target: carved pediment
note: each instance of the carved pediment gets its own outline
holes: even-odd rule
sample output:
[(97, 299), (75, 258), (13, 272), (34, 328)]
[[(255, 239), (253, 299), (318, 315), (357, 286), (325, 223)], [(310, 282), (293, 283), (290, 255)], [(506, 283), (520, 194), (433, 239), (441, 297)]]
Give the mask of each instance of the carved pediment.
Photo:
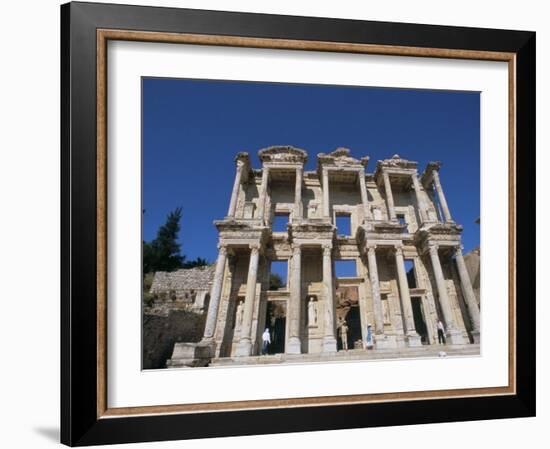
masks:
[(336, 166), (340, 167), (343, 166), (366, 166), (368, 162), (369, 158), (365, 157), (359, 160), (351, 156), (351, 151), (347, 148), (340, 147), (328, 154), (322, 153), (318, 154), (317, 157), (319, 166), (325, 165)]
[(379, 160), (377, 163), (377, 172), (383, 168), (411, 169), (417, 169), (417, 162), (408, 160), (402, 158), (397, 154), (396, 154), (389, 159)]
[(263, 149), (258, 152), (258, 156), (262, 162), (289, 163), (298, 163), (303, 164), (307, 162), (307, 152), (301, 149), (291, 146), (273, 146)]

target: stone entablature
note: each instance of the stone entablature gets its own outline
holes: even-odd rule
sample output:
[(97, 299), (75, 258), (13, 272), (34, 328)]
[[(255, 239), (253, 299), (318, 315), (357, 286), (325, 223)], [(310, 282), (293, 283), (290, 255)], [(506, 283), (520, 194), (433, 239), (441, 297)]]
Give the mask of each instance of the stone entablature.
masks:
[[(303, 171), (308, 154), (303, 150), (289, 146), (275, 146), (258, 151), (261, 169), (252, 169), (247, 153), (237, 155), (235, 181), (231, 195), (228, 216), (215, 222), (219, 235), (219, 248), (202, 346), (209, 347), (213, 358), (258, 356), (261, 351), (263, 330), (267, 327), (277, 342), (275, 351), (291, 354), (318, 353), (334, 353), (340, 349), (342, 321), (348, 321), (350, 343), (354, 349), (362, 340), (364, 350), (388, 349), (437, 343), (436, 320), (443, 320), (449, 344), (479, 343), (479, 309), (461, 252), (461, 227), (452, 220), (439, 177), (440, 163), (430, 163), (419, 180), (416, 163), (397, 156), (376, 163), (375, 173), (366, 173), (369, 157), (353, 158), (349, 149), (341, 148), (327, 154), (318, 154), (316, 171)], [(287, 282), (282, 290), (269, 291), (271, 266), (276, 261), (286, 261), (288, 270)], [(340, 260), (355, 261), (356, 276), (338, 278), (335, 272), (335, 263)], [(274, 218), (280, 214), (289, 218), (286, 230), (272, 230)], [(339, 216), (349, 217), (350, 229), (345, 231), (336, 227)]]

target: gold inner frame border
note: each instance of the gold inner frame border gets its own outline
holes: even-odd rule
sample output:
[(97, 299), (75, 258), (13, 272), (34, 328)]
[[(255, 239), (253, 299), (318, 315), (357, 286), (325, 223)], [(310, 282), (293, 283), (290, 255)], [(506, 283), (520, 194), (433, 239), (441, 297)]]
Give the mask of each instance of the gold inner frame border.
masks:
[[(516, 206), (516, 57), (516, 53), (454, 49), (396, 46), (318, 41), (243, 37), (237, 36), (210, 35), (107, 29), (98, 29), (96, 33), (97, 79), (96, 111), (97, 119), (97, 224), (97, 418), (111, 418), (140, 415), (219, 412), (226, 411), (319, 406), (398, 401), (512, 395), (516, 394), (516, 256), (515, 252)], [(478, 388), (350, 395), (293, 398), (186, 404), (109, 408), (107, 399), (107, 240), (107, 44), (109, 40), (222, 46), (310, 51), (318, 51), (454, 59), (500, 61), (508, 63), (509, 83), (508, 129), (509, 213), (508, 221), (509, 273), (509, 329), (508, 386)]]

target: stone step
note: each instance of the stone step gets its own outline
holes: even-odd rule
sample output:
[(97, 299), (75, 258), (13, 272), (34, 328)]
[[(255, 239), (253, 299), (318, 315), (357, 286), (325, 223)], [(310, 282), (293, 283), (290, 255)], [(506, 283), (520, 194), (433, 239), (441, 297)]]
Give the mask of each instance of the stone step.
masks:
[(396, 359), (419, 358), (436, 358), (443, 357), (476, 356), (480, 355), (480, 348), (479, 344), (469, 344), (467, 345), (428, 345), (420, 347), (408, 348), (370, 350), (356, 349), (345, 351), (341, 351), (330, 353), (308, 354), (280, 354), (260, 356), (238, 357), (218, 358), (211, 361), (210, 366), (262, 365), (269, 364), (301, 363), (314, 362), (347, 361)]

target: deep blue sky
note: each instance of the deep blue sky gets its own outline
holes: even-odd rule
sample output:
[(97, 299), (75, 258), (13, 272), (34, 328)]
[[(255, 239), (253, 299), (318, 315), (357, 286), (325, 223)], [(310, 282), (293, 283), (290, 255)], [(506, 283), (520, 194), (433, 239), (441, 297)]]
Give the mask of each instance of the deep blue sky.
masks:
[(479, 226), (474, 223), (480, 213), (479, 93), (446, 91), (219, 81), (143, 78), (143, 238), (147, 241), (155, 238), (158, 227), (163, 224), (168, 212), (179, 206), (183, 208), (180, 237), (183, 252), (189, 260), (201, 256), (212, 262), (216, 258), (217, 233), (212, 221), (225, 217), (235, 173), (234, 156), (239, 151), (249, 151), (253, 167), (259, 168), (257, 150), (272, 145), (293, 145), (306, 150), (310, 158), (305, 169), (315, 169), (317, 153), (331, 151), (338, 147), (350, 148), (354, 157), (371, 156), (367, 172), (373, 172), (377, 160), (389, 158), (397, 152), (402, 158), (419, 161), (419, 173), (423, 171), (428, 161), (437, 160), (442, 162), (441, 181), (453, 218), (465, 227), (463, 236), (465, 252), (479, 245)]

